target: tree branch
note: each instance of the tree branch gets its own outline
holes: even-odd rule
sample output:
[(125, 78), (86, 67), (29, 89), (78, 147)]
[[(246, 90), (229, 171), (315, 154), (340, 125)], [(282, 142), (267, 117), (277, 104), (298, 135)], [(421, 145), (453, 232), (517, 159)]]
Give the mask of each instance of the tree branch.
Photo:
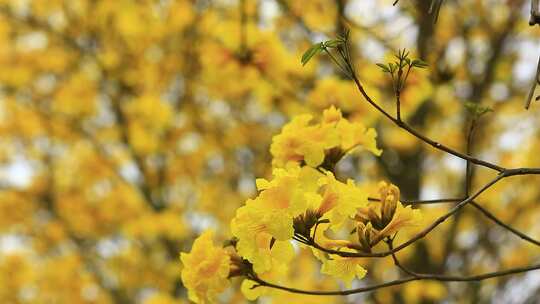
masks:
[(259, 285), (255, 285), (254, 288), (263, 287), (267, 287), (282, 290), (292, 293), (321, 296), (329, 296), (342, 295), (342, 296), (367, 292), (392, 286), (404, 284), (413, 281), (423, 280), (449, 282), (463, 282), (478, 281), (520, 273), (536, 270), (540, 270), (540, 263), (525, 267), (519, 267), (506, 270), (493, 272), (471, 276), (455, 276), (431, 274), (422, 274), (411, 272), (415, 275), (387, 282), (354, 289), (346, 290), (322, 291), (303, 290), (301, 289), (293, 288), (271, 283), (261, 279), (256, 276), (248, 278), (254, 281)]

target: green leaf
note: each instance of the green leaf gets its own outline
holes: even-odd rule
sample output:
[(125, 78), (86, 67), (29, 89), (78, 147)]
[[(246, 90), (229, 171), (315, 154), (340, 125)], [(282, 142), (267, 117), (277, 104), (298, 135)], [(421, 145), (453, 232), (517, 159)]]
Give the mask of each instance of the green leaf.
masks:
[(407, 64), (405, 60), (400, 60), (400, 63), (399, 61), (398, 66), (401, 68), (399, 69), (403, 69)]
[(397, 54), (393, 55), (400, 61), (401, 61), (405, 60), (408, 57), (409, 53), (406, 49), (400, 49)]
[(411, 64), (413, 66), (419, 68), (425, 68), (429, 66), (428, 63), (420, 59), (414, 59)]
[(328, 48), (334, 48), (341, 44), (343, 44), (341, 43), (343, 42), (338, 39), (332, 39), (334, 40), (329, 40), (325, 42), (324, 41), (324, 46)]
[(383, 71), (383, 72), (390, 73), (390, 69), (385, 65), (381, 63), (376, 63), (376, 65), (380, 67)]
[(321, 43), (317, 43), (311, 46), (303, 55), (301, 59), (301, 62), (303, 66), (307, 64), (311, 58), (319, 53), (323, 50), (324, 46), (322, 42)]
[(479, 104), (470, 102), (466, 102), (464, 105), (471, 115), (472, 115), (476, 118), (478, 118), (483, 115), (490, 112), (494, 112), (492, 111), (494, 110), (488, 107), (480, 106)]
[(389, 63), (390, 74), (391, 73), (392, 73), (397, 70), (397, 66), (398, 68), (397, 64), (391, 63)]

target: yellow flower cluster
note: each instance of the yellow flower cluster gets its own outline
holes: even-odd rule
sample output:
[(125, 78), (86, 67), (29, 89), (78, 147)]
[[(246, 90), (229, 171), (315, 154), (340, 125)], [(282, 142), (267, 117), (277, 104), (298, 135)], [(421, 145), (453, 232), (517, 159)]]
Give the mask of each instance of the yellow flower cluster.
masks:
[[(320, 123), (310, 124), (312, 116), (302, 114), (283, 128), (282, 133), (274, 137), (271, 149), (274, 167), (271, 179), (256, 179), (258, 195), (239, 208), (231, 222), (231, 231), (234, 237), (233, 247), (237, 252), (232, 256), (221, 248), (213, 247), (210, 233), (206, 233), (196, 240), (191, 254), (181, 254), (184, 267), (182, 278), (192, 300), (200, 302), (211, 301), (227, 286), (227, 277), (246, 274), (241, 290), (247, 298), (253, 300), (262, 295), (271, 294), (271, 289), (258, 284), (255, 278), (267, 278), (275, 282), (287, 274), (288, 266), (295, 255), (292, 241), (296, 240), (305, 245), (317, 244), (326, 248), (350, 252), (361, 251), (370, 252), (372, 246), (404, 227), (415, 225), (419, 218), (419, 212), (399, 203), (399, 190), (396, 186), (380, 183), (380, 202), (368, 202), (366, 189), (359, 187), (351, 180), (344, 182), (337, 180), (332, 170), (334, 165), (346, 154), (358, 147), (368, 150), (377, 155), (382, 152), (376, 148), (374, 129), (366, 129), (361, 123), (353, 123), (343, 118), (340, 111), (333, 107), (325, 110)], [(315, 256), (322, 263), (321, 272), (341, 280), (348, 285), (356, 278), (363, 278), (367, 272), (360, 258), (344, 257), (334, 254), (326, 254), (312, 247)], [(358, 242), (327, 238), (324, 233), (330, 230), (336, 233), (349, 231), (351, 222), (357, 226)]]
[(324, 111), (322, 119), (319, 123), (312, 124), (313, 117), (308, 114), (300, 115), (292, 119), (292, 121), (283, 127), (281, 134), (274, 137), (270, 150), (273, 157), (273, 167), (283, 167), (291, 163), (300, 164), (306, 164), (312, 167), (317, 167), (322, 166), (328, 169), (333, 169), (333, 165), (346, 154), (351, 152), (356, 148), (361, 148), (369, 151), (378, 156), (383, 152), (376, 147), (376, 132), (373, 128), (368, 129), (362, 124), (358, 122), (351, 122), (342, 117), (341, 111), (332, 106)]
[(322, 173), (308, 166), (300, 167), (294, 166), (286, 169), (280, 168), (274, 169), (272, 180), (258, 179), (257, 186), (260, 193), (255, 199), (248, 200), (245, 205), (237, 210), (236, 216), (231, 223), (231, 229), (234, 236), (238, 239), (237, 250), (240, 255), (252, 263), (256, 273), (263, 273), (278, 265), (285, 265), (292, 258), (293, 250), (290, 242), (296, 230), (300, 230), (298, 222), (304, 223), (311, 222), (311, 226), (303, 234), (309, 235), (309, 230), (317, 220), (324, 217), (330, 221), (330, 226), (336, 229), (340, 227), (346, 219), (354, 217), (358, 208), (367, 205), (367, 196), (350, 181), (344, 183), (337, 181), (331, 172)]

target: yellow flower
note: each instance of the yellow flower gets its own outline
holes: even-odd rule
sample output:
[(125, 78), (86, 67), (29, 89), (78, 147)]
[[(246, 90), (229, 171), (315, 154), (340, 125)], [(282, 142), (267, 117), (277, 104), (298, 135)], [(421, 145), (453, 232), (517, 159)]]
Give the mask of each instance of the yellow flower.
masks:
[(350, 122), (342, 117), (340, 110), (332, 106), (324, 111), (320, 123), (312, 123), (313, 117), (307, 114), (296, 116), (291, 122), (284, 126), (280, 134), (274, 136), (270, 150), (273, 157), (273, 167), (284, 167), (291, 163), (298, 164), (304, 163), (309, 166), (317, 167), (328, 161), (332, 165), (339, 161), (343, 155), (350, 152), (355, 148), (360, 146), (378, 156), (381, 152), (376, 146), (376, 133), (374, 129), (368, 129), (359, 122)]
[(235, 218), (231, 222), (231, 230), (233, 235), (238, 238), (237, 249), (238, 253), (253, 264), (254, 271), (258, 273), (266, 272), (276, 265), (287, 263), (293, 256), (292, 246), (289, 241), (294, 235), (293, 219), (306, 209), (307, 205), (305, 194), (317, 190), (317, 179), (321, 174), (309, 167), (300, 168), (296, 166), (288, 169), (275, 169), (273, 173), (274, 179), (270, 181), (262, 179), (257, 180), (257, 187), (262, 192), (254, 199), (248, 200), (245, 205), (237, 210)]
[(378, 149), (376, 145), (376, 140), (377, 134), (375, 130), (371, 128), (368, 129), (363, 125), (359, 123), (352, 123), (347, 120), (343, 119), (337, 123), (336, 128), (341, 137), (341, 149), (349, 153), (355, 148), (362, 148), (372, 153), (377, 156), (381, 156), (382, 150)]
[(380, 235), (385, 236), (389, 236), (401, 229), (409, 227), (418, 226), (422, 219), (421, 212), (417, 209), (413, 209), (409, 206), (404, 207), (401, 202), (397, 202), (397, 208), (395, 213), (390, 223), (386, 225), (384, 229), (380, 231)]
[(349, 288), (350, 288), (352, 280), (356, 278), (361, 279), (366, 275), (367, 272), (368, 271), (361, 266), (361, 258), (353, 258), (336, 256), (332, 256), (331, 259), (327, 259), (323, 261), (323, 265), (320, 272), (342, 280)]
[(247, 298), (245, 299), (252, 301), (256, 300), (259, 296), (263, 295), (267, 292), (266, 288), (261, 286), (261, 287), (254, 288), (257, 284), (256, 282), (248, 279), (244, 279), (241, 285), (241, 290), (242, 294)]
[(303, 161), (308, 165), (314, 167), (318, 166), (323, 162), (325, 150), (339, 145), (338, 136), (335, 129), (328, 126), (323, 127), (320, 125), (309, 125), (310, 121), (313, 119), (311, 115), (306, 114), (297, 116), (288, 124), (283, 127), (282, 132), (274, 137), (270, 150), (273, 157), (273, 164), (277, 167), (283, 167), (290, 163), (299, 163)]
[(230, 269), (230, 257), (223, 248), (215, 246), (212, 240), (213, 234), (211, 231), (206, 231), (194, 241), (191, 253), (181, 253), (180, 257), (184, 267), (181, 274), (182, 281), (184, 285), (188, 290), (188, 296), (190, 300), (196, 303), (211, 303), (215, 302), (217, 295), (225, 290), (229, 284), (228, 278)]
[(354, 184), (354, 181), (348, 179), (347, 183), (343, 183), (335, 179), (334, 175), (330, 172), (326, 172), (326, 176), (319, 179), (319, 185), (323, 187), (324, 189), (322, 197), (322, 201), (317, 212), (325, 218), (329, 219), (333, 230), (339, 229), (346, 220), (352, 217), (357, 213), (359, 208), (366, 206), (368, 203), (367, 194)]
[(370, 203), (368, 207), (360, 208), (355, 218), (359, 221), (362, 227), (369, 227), (373, 233), (369, 233), (370, 239), (368, 241), (364, 235), (360, 239), (361, 243), (366, 244), (370, 243), (373, 246), (388, 236), (391, 236), (401, 229), (419, 225), (422, 219), (420, 210), (414, 209), (409, 206), (404, 207), (399, 201), (400, 193), (399, 189), (394, 185), (383, 182), (379, 183), (380, 202)]
[[(290, 261), (294, 254), (292, 246), (288, 239), (292, 238), (293, 231), (292, 224), (292, 218), (277, 213), (273, 213), (265, 216), (263, 210), (253, 211), (247, 205), (238, 209), (236, 216), (231, 223), (232, 234), (239, 239), (238, 240), (236, 247), (238, 253), (244, 258), (251, 262), (256, 273), (262, 273), (270, 270), (274, 267), (284, 265)], [(279, 238), (274, 237), (270, 232), (274, 232)]]
[[(325, 235), (325, 231), (328, 230), (329, 225), (328, 223), (324, 223), (319, 225), (317, 230), (314, 236), (315, 242), (324, 248), (330, 249), (334, 249), (347, 248), (353, 244), (350, 240), (336, 239), (330, 239)], [(315, 248), (311, 247), (311, 250), (314, 256), (319, 260), (324, 263), (328, 258), (327, 254), (320, 250)]]

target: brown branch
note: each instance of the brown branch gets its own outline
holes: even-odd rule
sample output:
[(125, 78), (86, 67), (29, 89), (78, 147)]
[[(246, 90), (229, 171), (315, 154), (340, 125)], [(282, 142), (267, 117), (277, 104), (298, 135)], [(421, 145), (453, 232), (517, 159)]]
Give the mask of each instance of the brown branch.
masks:
[[(536, 270), (540, 270), (540, 264), (531, 265), (531, 266), (515, 268), (504, 271), (500, 271), (478, 275), (470, 276), (449, 275), (439, 274), (420, 273), (408, 269), (400, 263), (396, 255), (392, 253), (392, 257), (395, 265), (401, 270), (410, 276), (417, 279), (422, 280), (432, 280), (448, 282), (459, 282), (478, 281), (500, 276)], [(387, 243), (390, 249), (392, 249), (392, 240), (389, 240)]]
[[(466, 199), (467, 198), (443, 198), (439, 199), (419, 200), (400, 200), (401, 203), (405, 205), (425, 205), (430, 204), (449, 203), (453, 203), (460, 202)], [(376, 202), (380, 202), (380, 198), (368, 197), (368, 201)]]
[(342, 296), (367, 292), (392, 286), (404, 284), (412, 281), (423, 280), (449, 282), (465, 282), (478, 281), (520, 273), (536, 270), (540, 270), (540, 263), (525, 267), (519, 267), (506, 270), (493, 272), (471, 276), (455, 276), (431, 274), (422, 274), (412, 272), (416, 275), (383, 283), (354, 289), (347, 290), (319, 291), (305, 290), (283, 286), (265, 281), (256, 276), (249, 277), (249, 279), (254, 281), (259, 285), (255, 285), (254, 288), (265, 287), (277, 289), (292, 293), (321, 296), (329, 296), (342, 295)]
[(487, 161), (476, 158), (464, 153), (459, 152), (445, 145), (435, 141), (427, 137), (414, 129), (402, 120), (395, 118), (380, 106), (371, 98), (362, 85), (356, 73), (350, 58), (343, 56), (341, 57), (345, 63), (349, 73), (347, 73), (354, 82), (359, 91), (365, 100), (377, 110), (396, 125), (408, 132), (415, 137), (437, 149), (438, 149), (473, 163), (479, 165), (492, 169), (499, 172), (503, 172), (506, 168), (500, 166)]
[[(355, 73), (352, 73), (352, 78), (363, 97), (369, 103), (396, 125), (401, 128), (408, 132), (415, 137), (437, 149), (438, 149), (473, 163), (479, 165), (495, 170), (499, 172), (504, 172), (505, 168), (500, 166), (471, 156), (457, 151), (451, 148), (433, 140), (427, 137), (420, 133), (404, 122), (393, 117), (380, 106), (372, 100), (363, 87)], [(350, 68), (353, 67), (348, 63)]]
[(540, 246), (540, 241), (536, 240), (505, 223), (490, 212), (477, 203), (473, 201), (469, 203), (478, 210), (485, 216), (500, 226), (526, 241), (533, 244), (537, 246)]

